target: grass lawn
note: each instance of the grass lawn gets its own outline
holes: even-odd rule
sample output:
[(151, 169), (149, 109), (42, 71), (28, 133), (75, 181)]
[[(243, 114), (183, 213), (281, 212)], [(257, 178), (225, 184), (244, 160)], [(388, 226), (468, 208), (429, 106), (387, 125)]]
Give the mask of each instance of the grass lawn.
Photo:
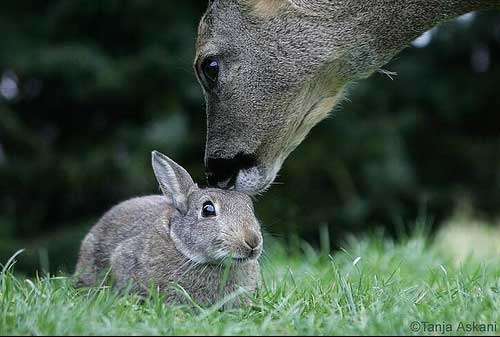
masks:
[[(346, 243), (345, 250), (329, 255), (327, 245), (323, 246), (323, 253), (304, 244), (293, 254), (287, 254), (280, 243), (270, 243), (262, 260), (265, 283), (261, 292), (254, 300), (254, 306), (245, 309), (220, 311), (219, 307), (205, 308), (171, 307), (163, 303), (159, 295), (153, 295), (143, 303), (134, 296), (119, 296), (109, 289), (93, 290), (75, 290), (69, 279), (64, 277), (29, 279), (14, 276), (5, 268), (0, 281), (0, 334), (47, 335), (83, 334), (97, 335), (144, 334), (148, 335), (175, 334), (217, 335), (222, 334), (249, 335), (272, 334), (426, 334), (431, 335), (452, 334), (469, 335), (468, 329), (481, 329), (481, 325), (458, 325), (477, 323), (489, 324), (489, 335), (500, 334), (500, 257), (497, 252), (476, 257), (463, 258), (458, 262), (453, 251), (462, 247), (453, 247), (454, 242), (445, 235), (437, 242), (432, 243), (421, 234), (396, 242), (375, 236)], [(489, 239), (494, 234), (487, 234), (484, 238)]]

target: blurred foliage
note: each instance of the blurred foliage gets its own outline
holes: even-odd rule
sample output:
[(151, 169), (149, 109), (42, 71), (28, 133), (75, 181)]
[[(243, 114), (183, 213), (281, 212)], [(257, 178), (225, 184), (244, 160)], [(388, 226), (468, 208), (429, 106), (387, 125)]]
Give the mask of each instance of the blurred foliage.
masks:
[[(157, 149), (168, 154), (188, 169), (199, 182), (205, 182), (202, 163), (205, 134), (204, 102), (192, 69), (197, 24), (206, 6), (206, 1), (163, 2), (148, 0), (112, 0), (85, 2), (80, 0), (2, 2), (0, 13), (1, 48), (0, 61), (0, 262), (20, 247), (30, 248), (24, 270), (49, 263), (54, 269), (65, 264), (70, 270), (82, 236), (95, 219), (115, 203), (133, 196), (157, 192), (149, 161), (150, 150)], [(348, 98), (329, 120), (322, 123), (286, 163), (277, 184), (258, 201), (258, 211), (266, 229), (274, 235), (288, 237), (293, 231), (314, 242), (320, 226), (327, 226), (335, 238), (341, 239), (345, 233), (358, 231), (381, 224), (390, 230), (403, 226), (421, 214), (430, 214), (438, 220), (449, 213), (457, 199), (469, 197), (477, 208), (489, 214), (495, 214), (500, 196), (500, 19), (499, 13), (480, 13), (467, 22), (446, 24), (435, 31), (431, 42), (424, 48), (410, 48), (385, 68), (398, 73), (393, 80), (380, 73), (351, 87)]]

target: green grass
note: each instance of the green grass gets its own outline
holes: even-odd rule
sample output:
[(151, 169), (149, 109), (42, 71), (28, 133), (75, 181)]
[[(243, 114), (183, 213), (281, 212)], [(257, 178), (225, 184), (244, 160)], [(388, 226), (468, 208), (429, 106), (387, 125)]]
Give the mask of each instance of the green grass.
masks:
[[(430, 242), (419, 235), (397, 242), (377, 237), (348, 242), (345, 250), (330, 256), (326, 247), (320, 252), (305, 244), (292, 255), (286, 254), (282, 244), (272, 243), (263, 259), (264, 287), (252, 306), (244, 309), (221, 311), (218, 306), (207, 308), (169, 307), (156, 293), (144, 302), (134, 296), (121, 296), (107, 288), (99, 290), (78, 290), (73, 288), (69, 279), (62, 277), (46, 277), (29, 280), (14, 276), (7, 269), (2, 273), (0, 281), (0, 334), (46, 335), (85, 334), (95, 335), (144, 334), (148, 335), (167, 334), (211, 334), (257, 335), (265, 334), (414, 334), (409, 326), (413, 321), (452, 324), (455, 333), (468, 335), (466, 331), (455, 331), (459, 322), (500, 323), (500, 257), (494, 254), (480, 259), (468, 258), (459, 264), (438, 245)], [(441, 334), (431, 331), (423, 331), (422, 325), (419, 334)]]

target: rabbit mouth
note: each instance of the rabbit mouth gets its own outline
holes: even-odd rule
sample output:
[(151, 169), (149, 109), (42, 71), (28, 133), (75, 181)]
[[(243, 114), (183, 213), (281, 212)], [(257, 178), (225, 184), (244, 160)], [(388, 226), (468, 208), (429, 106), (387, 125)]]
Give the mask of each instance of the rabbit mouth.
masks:
[(234, 264), (242, 264), (250, 261), (255, 260), (260, 256), (261, 252), (257, 249), (250, 251), (243, 254), (230, 252), (227, 250), (222, 250), (217, 253), (213, 258), (214, 262), (228, 262)]
[(237, 264), (243, 264), (256, 259), (256, 254), (255, 256), (251, 255), (253, 256), (243, 257), (235, 257), (231, 258), (232, 263)]
[(232, 260), (237, 263), (244, 263), (252, 260), (256, 260), (260, 255), (260, 250), (258, 250), (254, 249), (249, 252), (247, 256), (243, 257), (233, 257)]

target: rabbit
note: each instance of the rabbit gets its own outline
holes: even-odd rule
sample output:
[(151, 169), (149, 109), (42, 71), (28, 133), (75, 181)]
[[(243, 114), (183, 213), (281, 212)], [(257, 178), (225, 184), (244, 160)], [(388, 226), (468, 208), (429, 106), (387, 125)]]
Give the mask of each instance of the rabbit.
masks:
[(146, 296), (152, 285), (164, 294), (167, 302), (182, 304), (190, 302), (179, 286), (198, 304), (212, 305), (229, 295), (241, 291), (251, 294), (256, 291), (260, 283), (260, 268), (258, 259), (262, 252), (263, 238), (259, 222), (255, 215), (251, 197), (234, 190), (224, 190), (212, 188), (203, 189), (198, 187), (185, 169), (163, 154), (153, 150), (152, 155), (153, 169), (163, 195), (146, 196), (128, 200), (112, 208), (98, 221), (83, 240), (75, 273), (77, 285), (81, 287), (91, 287), (103, 282), (103, 275), (110, 273), (118, 289), (124, 289)]

